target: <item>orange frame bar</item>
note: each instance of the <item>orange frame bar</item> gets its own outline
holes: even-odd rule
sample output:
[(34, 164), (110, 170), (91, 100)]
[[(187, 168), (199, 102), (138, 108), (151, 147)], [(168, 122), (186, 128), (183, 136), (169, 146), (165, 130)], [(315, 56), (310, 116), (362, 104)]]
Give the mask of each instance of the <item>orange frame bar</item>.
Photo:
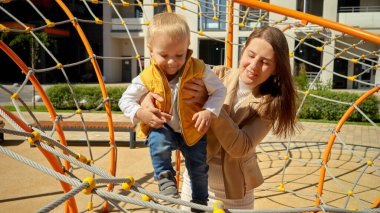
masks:
[(380, 44), (380, 36), (357, 28), (329, 20), (321, 18), (317, 16), (312, 15), (289, 9), (271, 4), (254, 0), (235, 0), (235, 2), (243, 5), (268, 11), (280, 14), (297, 19), (302, 20), (303, 23), (311, 22), (312, 23), (332, 29), (338, 31), (366, 40), (379, 44)]

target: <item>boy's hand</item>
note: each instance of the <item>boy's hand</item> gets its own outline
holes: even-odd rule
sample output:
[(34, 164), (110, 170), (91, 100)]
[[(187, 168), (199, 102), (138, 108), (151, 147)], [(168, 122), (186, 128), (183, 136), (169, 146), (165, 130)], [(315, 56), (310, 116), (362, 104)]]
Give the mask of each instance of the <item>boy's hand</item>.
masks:
[(195, 121), (195, 125), (194, 126), (197, 130), (199, 133), (203, 133), (207, 132), (208, 128), (210, 127), (211, 121), (212, 119), (216, 117), (213, 113), (207, 110), (203, 110), (203, 111), (198, 112), (193, 115), (192, 121)]
[(151, 108), (147, 109), (141, 108), (136, 113), (137, 118), (139, 119), (146, 124), (153, 128), (161, 128), (167, 122), (167, 118), (166, 120), (165, 116), (162, 116), (162, 112), (160, 112), (160, 110), (156, 108)]

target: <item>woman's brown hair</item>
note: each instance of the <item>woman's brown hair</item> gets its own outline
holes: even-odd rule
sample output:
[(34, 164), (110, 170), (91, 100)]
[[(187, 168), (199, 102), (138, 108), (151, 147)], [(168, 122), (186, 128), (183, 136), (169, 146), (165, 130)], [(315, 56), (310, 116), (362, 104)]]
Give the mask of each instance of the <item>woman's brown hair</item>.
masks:
[(273, 122), (273, 134), (287, 136), (295, 133), (296, 114), (296, 92), (292, 77), (289, 56), (289, 50), (286, 38), (280, 30), (274, 27), (264, 26), (253, 31), (248, 38), (242, 50), (243, 52), (245, 49), (254, 38), (258, 38), (263, 39), (269, 43), (272, 47), (275, 55), (276, 67), (273, 75), (260, 85), (260, 94), (265, 96), (265, 102), (259, 107), (260, 114), (264, 115)]

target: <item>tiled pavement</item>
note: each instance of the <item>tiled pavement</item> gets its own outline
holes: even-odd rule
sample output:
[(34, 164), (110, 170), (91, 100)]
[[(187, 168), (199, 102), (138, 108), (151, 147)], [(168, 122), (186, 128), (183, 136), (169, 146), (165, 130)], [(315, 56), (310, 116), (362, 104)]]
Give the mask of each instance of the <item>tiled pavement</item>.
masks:
[[(320, 159), (323, 157), (327, 142), (331, 136), (331, 131), (335, 128), (335, 124), (324, 124), (307, 122), (292, 139), (290, 155), (285, 153), (289, 139), (284, 139), (269, 135), (264, 140), (258, 151), (258, 157), (263, 174), (266, 179), (264, 184), (255, 190), (255, 209), (281, 209), (313, 206), (315, 198), (311, 195), (315, 194), (320, 172)], [(379, 154), (380, 138), (380, 132), (378, 128), (370, 126), (344, 125), (339, 134), (340, 138), (350, 149), (354, 150), (354, 155), (351, 151), (342, 150), (342, 144), (333, 148), (329, 163), (329, 167), (334, 175), (342, 179), (345, 190), (339, 189), (341, 184), (327, 175), (324, 190), (324, 201), (333, 206), (340, 207), (344, 206), (346, 189), (351, 187), (367, 160)], [(61, 188), (57, 181), (53, 178), (14, 160), (0, 153), (0, 206), (1, 212), (31, 212), (43, 207), (52, 201), (62, 196)], [(124, 177), (131, 174), (144, 188), (157, 192), (157, 187), (152, 178), (152, 168), (149, 157), (148, 150), (141, 141), (136, 149), (130, 150), (125, 142), (129, 140), (129, 133), (115, 133), (115, 138), (118, 142), (117, 177)], [(354, 190), (365, 197), (362, 202), (368, 205), (376, 200), (380, 194), (380, 174), (370, 170), (368, 175), (362, 177), (360, 183)], [(50, 168), (43, 156), (36, 148), (30, 148), (27, 143), (22, 143), (23, 138), (6, 135), (6, 142), (2, 144), (7, 148)], [(75, 152), (88, 153), (87, 146), (83, 145), (75, 146), (76, 141), (82, 141), (86, 138), (83, 132), (65, 132), (66, 138), (70, 140), (70, 146)], [(84, 113), (84, 119), (90, 121), (106, 121), (105, 113)], [(108, 150), (107, 143), (99, 144), (92, 146), (92, 155), (96, 158)], [(89, 197), (80, 193), (76, 198), (79, 211), (86, 209)], [(108, 132), (89, 132), (90, 140), (101, 140), (108, 141)], [(153, 210), (120, 203), (124, 207), (137, 212), (152, 212)], [(298, 194), (283, 193), (276, 190), (280, 183), (285, 183), (285, 189), (294, 191)], [(109, 161), (107, 157), (95, 163), (108, 171)], [(39, 120), (49, 120), (48, 113), (34, 113)], [(283, 157), (288, 155), (294, 160), (287, 164), (285, 172), (283, 172), (284, 162)], [(127, 119), (121, 114), (113, 114), (113, 121), (124, 121)], [(74, 171), (81, 179), (89, 175), (85, 171)], [(348, 208), (357, 208), (361, 209), (360, 202), (349, 203)], [(114, 192), (128, 195), (118, 187)], [(64, 206), (60, 205), (54, 212), (62, 212)], [(377, 158), (374, 162), (378, 166), (380, 162)], [(101, 202), (96, 197), (95, 205)], [(75, 116), (72, 120), (79, 120), (79, 116)], [(5, 128), (11, 128), (8, 122)], [(262, 150), (266, 150), (266, 154), (262, 154)], [(336, 144), (341, 141), (336, 138)]]

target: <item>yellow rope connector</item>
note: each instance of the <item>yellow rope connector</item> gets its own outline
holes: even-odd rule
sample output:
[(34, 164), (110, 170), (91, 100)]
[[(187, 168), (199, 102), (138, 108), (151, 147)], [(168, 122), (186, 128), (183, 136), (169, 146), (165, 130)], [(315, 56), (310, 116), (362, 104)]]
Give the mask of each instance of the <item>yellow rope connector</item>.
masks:
[(289, 156), (284, 156), (283, 158), (284, 160), (288, 160), (289, 158)]
[(376, 51), (372, 51), (371, 53), (372, 55), (376, 55)]
[(123, 19), (121, 22), (122, 25), (125, 25), (126, 23)]
[(112, 0), (108, 0), (108, 4), (111, 5), (113, 4)]
[(142, 197), (143, 202), (144, 201), (147, 201), (148, 202), (152, 200), (152, 198), (147, 195), (143, 194)]
[(203, 16), (201, 15), (204, 13), (200, 12), (198, 14), (199, 16)]
[(289, 56), (291, 59), (294, 55), (294, 53), (293, 52), (289, 52)]
[(88, 210), (91, 211), (93, 210), (93, 202), (89, 201), (91, 202), (88, 202)]
[(324, 49), (324, 47), (322, 46), (318, 47), (316, 47), (316, 50), (322, 52)]
[(138, 6), (141, 7), (143, 6), (141, 2), (138, 2)]
[(84, 179), (83, 182), (83, 183), (87, 182), (89, 185), (88, 187), (82, 190), (83, 193), (87, 195), (91, 194), (92, 190), (96, 187), (96, 183), (95, 179), (91, 177), (88, 177)]
[(56, 65), (57, 69), (62, 69), (63, 65), (60, 63), (59, 63)]
[(81, 114), (82, 112), (82, 110), (81, 109), (77, 109), (76, 112), (76, 114)]
[(201, 30), (199, 32), (198, 30), (198, 34), (201, 36), (204, 36), (204, 34), (202, 30)]
[(79, 154), (81, 153), (75, 153), (77, 154), (76, 159), (81, 162), (85, 164), (87, 164), (92, 162), (94, 162), (83, 155)]
[(301, 40), (300, 38), (300, 43), (304, 43), (305, 39), (303, 37)]
[(321, 70), (326, 70), (326, 66), (324, 64), (321, 68)]
[(140, 59), (141, 57), (138, 53), (135, 57), (136, 59)]
[(305, 93), (306, 96), (310, 95), (310, 91), (308, 89)]
[(374, 65), (373, 69), (376, 71), (378, 68), (378, 64)]
[(341, 53), (337, 53), (335, 56), (336, 58), (340, 58)]
[(348, 196), (351, 196), (355, 193), (353, 191), (349, 190), (347, 193)]
[(284, 184), (280, 184), (280, 186), (278, 188), (279, 191), (285, 192)]
[(149, 26), (150, 25), (150, 21), (146, 21), (145, 24), (145, 25)]
[(313, 34), (312, 33), (308, 33), (307, 36), (308, 37), (310, 38)]
[(128, 176), (125, 178), (129, 180), (129, 182), (122, 183), (122, 188), (125, 190), (129, 191), (132, 186), (134, 185), (135, 181), (133, 177), (132, 176)]
[(351, 62), (356, 63), (358, 63), (359, 60), (354, 58), (353, 59), (352, 57)]
[(99, 25), (103, 24), (103, 21), (97, 17), (95, 19), (95, 23), (97, 24), (101, 24)]
[(325, 41), (324, 43), (325, 45), (329, 45), (330, 43), (330, 41)]
[(337, 36), (334, 36), (333, 39), (335, 42), (337, 40)]
[(213, 16), (213, 20), (215, 21), (219, 21), (219, 18), (215, 16)]
[(367, 165), (369, 166), (373, 166), (373, 161), (367, 161)]
[(352, 47), (355, 48), (356, 48), (357, 45), (356, 44), (352, 44)]
[(316, 30), (315, 33), (318, 34), (320, 33), (320, 30)]
[(217, 200), (214, 202), (213, 209), (213, 213), (225, 213), (224, 209), (225, 207), (223, 202), (219, 200)]
[(362, 59), (366, 58), (366, 55), (362, 54), (360, 57), (360, 59)]
[(183, 10), (187, 10), (187, 8), (188, 7), (184, 6), (179, 7)]
[(10, 32), (10, 29), (7, 27), (1, 24), (0, 25), (0, 30), (7, 33), (8, 32)]
[(17, 93), (13, 93), (10, 98), (11, 100), (14, 99), (18, 100), (19, 98), (19, 94)]
[(353, 81), (358, 77), (355, 75), (351, 76), (350, 75), (347, 79), (351, 81)]
[(91, 0), (91, 3), (96, 4), (100, 3), (97, 1), (99, 0)]
[(45, 22), (49, 28), (56, 26), (55, 25), (55, 23), (50, 21), (49, 19), (45, 19)]
[(35, 145), (35, 142), (40, 140), (41, 138), (41, 136), (39, 132), (35, 131), (32, 132), (33, 136), (29, 137), (28, 136), (28, 141), (31, 145)]
[(31, 29), (30, 27), (26, 27), (25, 30), (26, 33), (29, 33)]
[(245, 27), (245, 24), (243, 23), (239, 23), (239, 27)]
[[(128, 2), (123, 1), (122, 4), (122, 6), (127, 7), (131, 6), (130, 5), (130, 3)], [(153, 2), (153, 4), (154, 4), (154, 3)]]
[(348, 49), (346, 48), (344, 48), (343, 51), (345, 53), (347, 53)]

